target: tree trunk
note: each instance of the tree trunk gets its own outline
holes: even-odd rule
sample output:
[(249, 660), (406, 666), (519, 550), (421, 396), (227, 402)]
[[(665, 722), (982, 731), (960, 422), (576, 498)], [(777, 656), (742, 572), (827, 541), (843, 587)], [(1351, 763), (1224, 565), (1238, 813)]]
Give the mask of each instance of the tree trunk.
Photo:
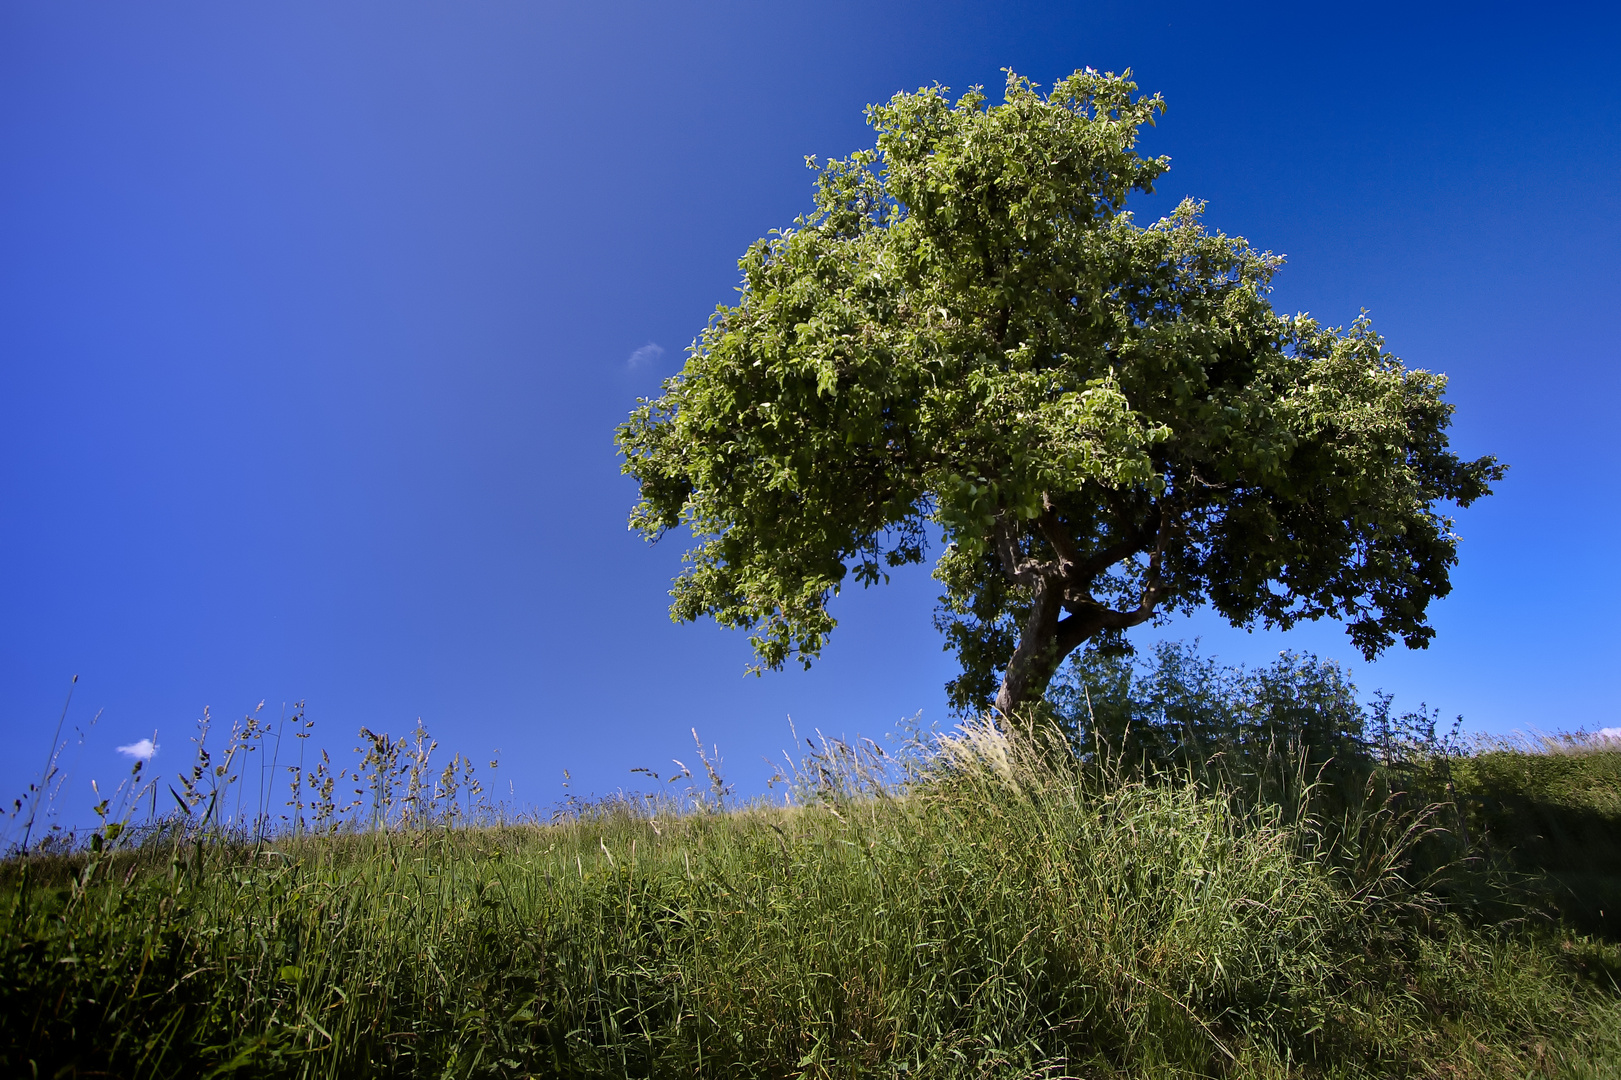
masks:
[[(1032, 588), (1033, 604), (995, 699), (995, 711), (1007, 721), (1028, 725), (1030, 708), (1041, 700), (1059, 666), (1069, 654), (1105, 629), (1124, 630), (1150, 619), (1167, 592), (1159, 570), (1167, 538), (1167, 518), (1161, 505), (1158, 524), (1151, 534), (1143, 530), (1082, 560), (1078, 558), (1059, 518), (1048, 503), (1038, 525), (1058, 557), (1047, 564), (1023, 558), (1014, 528), (1004, 515), (997, 523), (996, 537), (1003, 566), (1012, 582)], [(1110, 566), (1144, 551), (1150, 552), (1142, 591), (1136, 609), (1111, 610), (1095, 602), (1088, 588), (1093, 579)], [(1071, 597), (1070, 615), (1064, 617), (1066, 590), (1074, 585), (1079, 598)]]
[(1060, 641), (1059, 620), (1062, 613), (1063, 587), (1061, 580), (1052, 580), (1045, 577), (1037, 580), (1032, 608), (1013, 655), (1008, 664), (995, 701), (995, 711), (1008, 721), (1027, 722), (1024, 714), (1029, 706), (1040, 700), (1063, 659), (1079, 642), (1064, 648)]

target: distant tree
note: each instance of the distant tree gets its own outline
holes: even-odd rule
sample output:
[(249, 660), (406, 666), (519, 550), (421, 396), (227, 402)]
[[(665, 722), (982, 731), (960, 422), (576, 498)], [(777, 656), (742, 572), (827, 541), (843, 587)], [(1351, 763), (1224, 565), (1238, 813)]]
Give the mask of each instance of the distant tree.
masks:
[[(1417, 713), (1390, 719), (1390, 695), (1375, 694), (1375, 708), (1364, 708), (1344, 668), (1310, 654), (1284, 652), (1270, 664), (1254, 669), (1224, 665), (1184, 643), (1161, 641), (1146, 660), (1091, 650), (1078, 651), (1060, 670), (1047, 691), (1052, 716), (1079, 754), (1112, 760), (1117, 766), (1218, 779), (1233, 789), (1250, 788), (1270, 770), (1270, 780), (1298, 778), (1325, 785), (1325, 792), (1342, 805), (1359, 797), (1371, 769), (1375, 747), (1367, 736), (1390, 730), (1411, 731)], [(1435, 747), (1432, 724), (1428, 749)]]
[(941, 86), (901, 95), (867, 110), (877, 147), (819, 165), (814, 212), (748, 248), (738, 303), (719, 308), (657, 400), (643, 401), (616, 433), (626, 472), (641, 482), (630, 524), (651, 540), (684, 523), (698, 539), (673, 590), (672, 617), (746, 628), (764, 667), (817, 657), (835, 623), (826, 606), (849, 574), (867, 585), (924, 558), (931, 522), (947, 541), (934, 572), (945, 588), (937, 619), (963, 669), (948, 687), (955, 708), (1016, 714), (1040, 699), (1062, 659), (1084, 644), (1122, 646), (1124, 629), (1207, 603), (1237, 626), (1336, 617), (1370, 658), (1396, 640), (1422, 648), (1432, 635), (1425, 608), (1447, 592), (1458, 541), (1438, 504), (1469, 505), (1504, 471), (1490, 456), (1466, 463), (1448, 450), (1444, 377), (1403, 367), (1363, 318), (1343, 330), (1275, 312), (1265, 297), (1281, 258), (1204, 227), (1197, 201), (1144, 228), (1123, 208), (1129, 191), (1149, 192), (1169, 161), (1138, 156), (1137, 135), (1164, 107), (1124, 76), (1084, 70), (1056, 84), (1048, 94), (1010, 72), (1002, 105), (973, 89), (952, 103)]

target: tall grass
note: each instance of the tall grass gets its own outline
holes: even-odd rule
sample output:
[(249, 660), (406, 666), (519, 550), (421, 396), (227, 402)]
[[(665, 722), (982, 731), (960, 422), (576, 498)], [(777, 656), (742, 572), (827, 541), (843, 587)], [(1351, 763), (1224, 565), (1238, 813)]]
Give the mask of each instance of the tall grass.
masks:
[(234, 831), (190, 826), (63, 856), (7, 862), (0, 903), (0, 1069), (21, 1076), (527, 1077), (1612, 1076), (1621, 1072), (1620, 952), (1605, 943), (1527, 924), (1472, 925), (1410, 879), (1409, 856), (1429, 830), (1427, 811), (1370, 810), (1353, 830), (1313, 810), (1309, 782), (1288, 807), (1181, 775), (1145, 774), (973, 726), (895, 761), (873, 747), (824, 742), (796, 771), (789, 805), (728, 807), (718, 771), (692, 804), (630, 799), (579, 807), (550, 824), (475, 823), (431, 786), (407, 816), (397, 798), (412, 771), (379, 751), (367, 827)]
[(1530, 905), (1586, 932), (1621, 941), (1621, 741), (1564, 737), (1525, 743), (1486, 743), (1471, 754), (1451, 762), (1450, 777), (1463, 824), (1484, 855), (1518, 872), (1519, 890)]

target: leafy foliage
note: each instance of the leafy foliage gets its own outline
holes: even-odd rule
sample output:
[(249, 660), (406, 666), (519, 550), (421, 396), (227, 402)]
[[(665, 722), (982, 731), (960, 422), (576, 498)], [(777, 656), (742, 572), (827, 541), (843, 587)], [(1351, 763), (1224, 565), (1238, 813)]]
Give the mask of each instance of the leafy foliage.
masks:
[(973, 89), (953, 102), (936, 86), (869, 108), (877, 146), (818, 166), (815, 211), (748, 248), (739, 302), (719, 308), (660, 398), (641, 403), (616, 438), (642, 494), (630, 522), (651, 539), (685, 524), (698, 540), (673, 591), (672, 617), (746, 628), (765, 667), (815, 658), (835, 623), (826, 606), (850, 574), (869, 585), (897, 566), (922, 561), (931, 525), (948, 544), (934, 571), (945, 587), (938, 621), (964, 667), (951, 696), (962, 711), (1030, 705), (1069, 652), (1164, 614), (1208, 602), (1237, 625), (1337, 617), (1368, 656), (1400, 639), (1413, 648), (1428, 642), (1427, 603), (1447, 593), (1457, 540), (1436, 504), (1479, 499), (1503, 470), (1490, 457), (1467, 463), (1448, 451), (1443, 377), (1402, 366), (1364, 318), (1340, 331), (1274, 312), (1265, 297), (1281, 258), (1204, 227), (1201, 204), (1187, 200), (1165, 219), (1141, 227), (1124, 207), (1131, 191), (1148, 192), (1169, 163), (1136, 153), (1137, 132), (1164, 108), (1128, 78), (1084, 70), (1046, 93), (1010, 72), (1002, 104)]
[(1390, 719), (1387, 706), (1379, 718), (1369, 717), (1344, 669), (1314, 656), (1285, 653), (1271, 664), (1255, 670), (1225, 666), (1182, 642), (1160, 642), (1146, 665), (1119, 653), (1089, 649), (1073, 657), (1050, 687), (1049, 697), (1056, 720), (1080, 755), (1116, 762), (1123, 768), (1182, 775), (1217, 771), (1225, 784), (1251, 786), (1260, 775), (1278, 766), (1342, 793), (1341, 801), (1363, 785), (1378, 753), (1370, 739), (1387, 732), (1405, 752), (1388, 756), (1391, 765), (1410, 748), (1426, 758), (1444, 749), (1430, 742), (1414, 747), (1415, 716)]

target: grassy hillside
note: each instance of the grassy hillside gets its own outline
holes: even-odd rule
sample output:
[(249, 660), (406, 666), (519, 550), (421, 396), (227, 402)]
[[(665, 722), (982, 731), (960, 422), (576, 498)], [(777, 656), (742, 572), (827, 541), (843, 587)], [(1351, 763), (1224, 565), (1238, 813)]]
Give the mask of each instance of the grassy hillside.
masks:
[[(0, 894), (0, 1071), (14, 1076), (220, 1076), (1229, 1077), (1621, 1076), (1621, 949), (1542, 918), (1484, 921), (1406, 881), (1438, 813), (1388, 800), (1360, 816), (1330, 821), (1304, 801), (1286, 807), (1163, 776), (1144, 779), (1060, 753), (1037, 754), (978, 729), (902, 766), (837, 746), (806, 765), (792, 805), (724, 810), (711, 801), (677, 814), (649, 803), (596, 805), (554, 825), (469, 827), (450, 816), (378, 816), (388, 829), (255, 842), (201, 829), (150, 836), (140, 845), (8, 861)], [(1504, 851), (1578, 875), (1592, 820), (1615, 822), (1615, 753), (1531, 761), (1522, 753), (1446, 763), (1468, 822)], [(1453, 871), (1496, 881), (1491, 858)]]
[(1470, 836), (1490, 854), (1527, 877), (1522, 886), (1533, 894), (1537, 907), (1583, 930), (1621, 941), (1621, 746), (1600, 750), (1552, 743), (1536, 752), (1497, 748), (1451, 761), (1451, 778)]

